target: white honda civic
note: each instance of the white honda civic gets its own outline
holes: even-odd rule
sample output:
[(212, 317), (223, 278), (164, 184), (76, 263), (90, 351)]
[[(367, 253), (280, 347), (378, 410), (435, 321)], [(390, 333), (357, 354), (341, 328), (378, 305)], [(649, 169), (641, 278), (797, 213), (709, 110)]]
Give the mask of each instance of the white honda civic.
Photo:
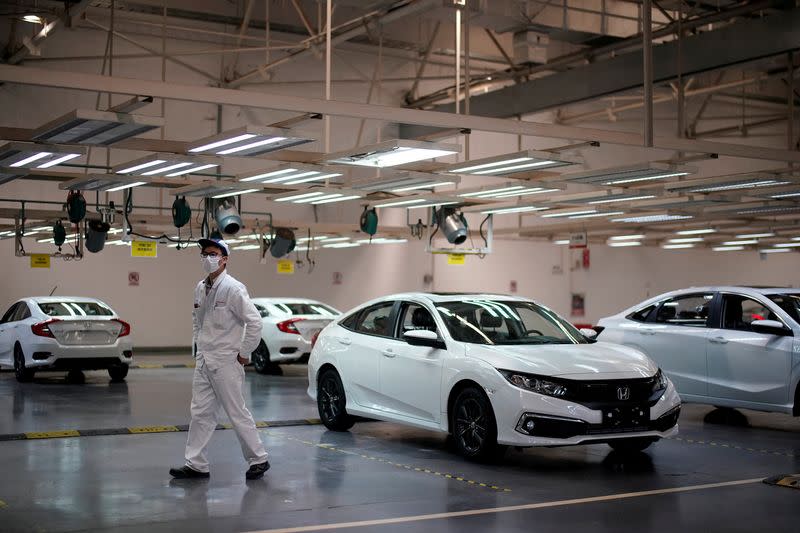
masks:
[(632, 348), (592, 341), (590, 332), (579, 331), (548, 308), (527, 299), (498, 295), (409, 293), (391, 296), (368, 302), (327, 326), (317, 338), (309, 362), (309, 395), (316, 400), (322, 421), (330, 430), (343, 431), (351, 428), (357, 415), (451, 433), (459, 452), (468, 458), (486, 459), (509, 445), (524, 447), (571, 445), (604, 442), (620, 451), (637, 451), (676, 433), (681, 402), (671, 382), (647, 356)]
[(21, 382), (31, 381), (37, 371), (64, 370), (72, 371), (106, 369), (113, 381), (120, 381), (124, 379), (133, 360), (132, 345), (130, 338), (131, 326), (124, 321), (104, 302), (91, 298), (69, 297), (37, 297), (22, 299), (11, 306), (0, 320), (0, 365), (14, 367), (17, 380)]

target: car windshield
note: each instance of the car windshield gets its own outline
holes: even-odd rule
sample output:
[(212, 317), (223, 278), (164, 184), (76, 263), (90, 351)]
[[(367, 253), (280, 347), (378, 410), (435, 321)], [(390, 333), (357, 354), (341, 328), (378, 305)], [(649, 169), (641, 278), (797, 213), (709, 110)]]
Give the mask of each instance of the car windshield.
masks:
[(318, 303), (275, 303), (274, 306), (281, 312), (290, 315), (313, 315), (336, 316), (340, 313), (332, 308), (326, 305)]
[(451, 335), (457, 341), (477, 344), (494, 345), (569, 344), (580, 344), (588, 342), (577, 329), (550, 310), (531, 302), (517, 301), (483, 300), (476, 299), (456, 302), (446, 302), (438, 304), (437, 308)]
[(772, 294), (767, 297), (780, 307), (788, 314), (789, 314), (794, 321), (800, 324), (800, 294)]
[(113, 316), (114, 312), (109, 308), (102, 304), (94, 302), (61, 301), (59, 302), (40, 302), (38, 305), (42, 312), (48, 316), (55, 317), (71, 317), (76, 316), (80, 317), (87, 316)]

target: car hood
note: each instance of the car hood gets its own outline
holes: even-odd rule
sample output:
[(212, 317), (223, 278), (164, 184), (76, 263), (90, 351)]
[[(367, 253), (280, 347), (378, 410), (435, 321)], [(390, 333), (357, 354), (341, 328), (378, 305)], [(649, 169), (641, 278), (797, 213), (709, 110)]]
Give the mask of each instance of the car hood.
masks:
[(568, 376), (572, 379), (592, 380), (609, 378), (616, 379), (628, 379), (651, 377), (658, 371), (657, 365), (645, 355), (636, 349), (610, 343), (598, 342), (593, 344), (527, 345), (467, 345), (466, 355), (480, 359), (496, 368), (547, 376)]

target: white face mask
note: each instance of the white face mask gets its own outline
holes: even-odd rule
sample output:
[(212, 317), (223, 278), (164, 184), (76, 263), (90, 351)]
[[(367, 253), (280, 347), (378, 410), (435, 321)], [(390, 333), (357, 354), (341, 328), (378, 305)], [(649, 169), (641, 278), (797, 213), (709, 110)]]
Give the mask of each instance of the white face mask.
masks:
[(207, 274), (211, 274), (219, 269), (219, 265), (221, 258), (220, 256), (212, 257), (211, 255), (206, 257), (201, 257), (202, 266), (204, 270)]

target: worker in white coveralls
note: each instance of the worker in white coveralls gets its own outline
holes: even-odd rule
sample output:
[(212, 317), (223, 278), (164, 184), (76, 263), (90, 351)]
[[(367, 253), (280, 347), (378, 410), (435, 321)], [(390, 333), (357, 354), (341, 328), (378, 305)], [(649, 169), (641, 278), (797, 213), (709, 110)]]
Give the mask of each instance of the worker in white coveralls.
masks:
[(253, 418), (245, 404), (243, 389), (245, 374), (243, 366), (249, 362), (250, 355), (260, 342), (262, 325), (261, 316), (251, 301), (245, 286), (225, 271), (229, 256), (229, 246), (222, 239), (200, 239), (202, 265), (207, 275), (195, 288), (193, 316), (193, 340), (196, 362), (192, 386), (191, 419), (185, 453), (185, 466), (169, 469), (174, 478), (208, 478), (210, 474), (206, 448), (217, 426), (216, 414), (220, 404), (228, 416), (239, 440), (244, 457), (250, 466), (245, 475), (248, 480), (261, 478), (269, 468), (268, 455), (260, 438)]

